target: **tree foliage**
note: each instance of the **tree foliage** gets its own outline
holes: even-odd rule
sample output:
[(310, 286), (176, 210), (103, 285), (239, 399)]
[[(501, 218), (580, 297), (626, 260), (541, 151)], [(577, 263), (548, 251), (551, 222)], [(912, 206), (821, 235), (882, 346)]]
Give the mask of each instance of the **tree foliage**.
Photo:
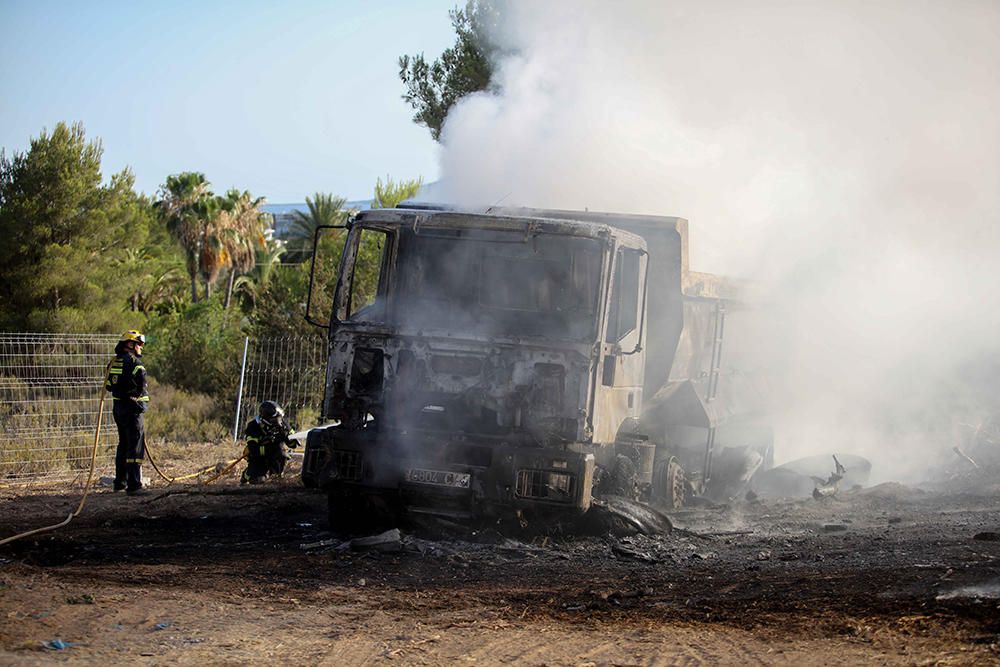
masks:
[(212, 214), (211, 203), (213, 196), (209, 189), (210, 185), (204, 174), (196, 172), (184, 172), (179, 174), (168, 176), (159, 193), (160, 198), (155, 205), (170, 234), (180, 245), (183, 250), (191, 286), (191, 300), (195, 303), (198, 299), (197, 282), (202, 251), (205, 241), (206, 218)]
[(312, 262), (277, 266), (261, 292), (252, 317), (253, 329), (257, 335), (300, 335), (313, 329), (305, 322), (306, 306), (309, 299), (310, 270), (313, 280), (310, 309), (315, 319), (327, 321), (331, 313), (334, 292), (337, 282), (340, 262), (347, 236), (346, 230), (336, 229), (321, 235), (314, 268)]
[(272, 277), (281, 265), (281, 259), (285, 253), (285, 247), (280, 241), (273, 239), (266, 239), (264, 245), (255, 248), (255, 259), (254, 264), (250, 271), (236, 278), (233, 284), (233, 291), (242, 304), (245, 310), (252, 313), (256, 307), (259, 296), (267, 287)]
[(351, 211), (344, 208), (347, 199), (328, 193), (321, 193), (317, 192), (312, 197), (306, 196), (307, 211), (295, 211), (292, 215), (292, 223), (285, 231), (288, 252), (285, 259), (290, 262), (297, 263), (302, 261), (309, 255), (316, 231), (319, 227), (345, 224)]
[(239, 365), (244, 335), (241, 326), (241, 317), (238, 311), (225, 309), (217, 296), (189, 305), (183, 309), (152, 317), (147, 326), (150, 342), (143, 354), (150, 371), (158, 380), (190, 391), (216, 395), (222, 405), (234, 399), (239, 377)]
[(272, 224), (271, 216), (260, 210), (266, 200), (262, 197), (254, 198), (249, 192), (230, 189), (220, 200), (221, 211), (215, 223), (214, 236), (217, 236), (224, 251), (225, 262), (229, 270), (229, 278), (223, 308), (229, 308), (231, 302), (236, 276), (249, 273), (254, 267), (259, 251), (266, 249), (267, 243), (265, 232)]
[(429, 129), (434, 140), (438, 142), (447, 113), (457, 101), (468, 94), (489, 89), (493, 72), (493, 63), (501, 52), (491, 35), (495, 30), (503, 11), (502, 0), (467, 0), (464, 9), (457, 7), (449, 12), (456, 35), (456, 44), (445, 50), (440, 57), (429, 64), (422, 53), (411, 56), (404, 55), (399, 58), (399, 76), (406, 89), (402, 97), (416, 111), (413, 120)]
[(374, 195), (371, 205), (371, 209), (386, 208), (395, 208), (402, 202), (416, 196), (423, 184), (422, 178), (413, 179), (396, 182), (387, 176), (385, 182), (378, 178), (374, 189)]
[(31, 141), (28, 151), (0, 157), (0, 261), (4, 278), (0, 283), (0, 327), (7, 330), (69, 332), (115, 331), (143, 323), (143, 299), (156, 290), (169, 291), (163, 284), (177, 258), (168, 251), (150, 246), (157, 241), (150, 202), (133, 192), (133, 176), (126, 168), (103, 184), (101, 170), (102, 147), (99, 140), (87, 142), (83, 125), (58, 123), (51, 133), (44, 131)]
[[(102, 180), (100, 142), (87, 140), (82, 126), (59, 123), (51, 133), (43, 131), (24, 153), (0, 154), (0, 328), (8, 331), (115, 333), (132, 328), (144, 330), (151, 340), (145, 352), (149, 369), (162, 385), (215, 397), (219, 411), (232, 404), (243, 336), (323, 334), (304, 322), (311, 263), (281, 264), (283, 245), (267, 234), (271, 219), (261, 211), (264, 200), (236, 188), (216, 197), (204, 174), (193, 171), (167, 176), (155, 202), (136, 192), (128, 169)], [(329, 317), (347, 232), (337, 229), (322, 235), (315, 269), (312, 313), (322, 320)], [(317, 225), (343, 223), (349, 215), (342, 197), (318, 193), (306, 201), (310, 209), (293, 225), (310, 242)], [(382, 247), (368, 242), (359, 251), (353, 292), (362, 303), (374, 298)], [(396, 182), (388, 177), (375, 183), (373, 207), (392, 207), (417, 193), (421, 180)], [(212, 286), (228, 277), (226, 294), (213, 293)], [(227, 308), (232, 297), (240, 307)]]
[(156, 203), (157, 210), (170, 233), (183, 249), (190, 281), (192, 303), (199, 300), (198, 284), (199, 278), (204, 288), (204, 298), (211, 298), (212, 289), (226, 269), (230, 277), (227, 288), (225, 306), (229, 306), (236, 275), (248, 272), (252, 268), (256, 255), (256, 248), (265, 246), (264, 230), (269, 224), (269, 217), (260, 210), (265, 201), (263, 197), (254, 198), (249, 192), (231, 189), (223, 196), (216, 196), (210, 189), (210, 184), (201, 172), (185, 172), (169, 176), (160, 190), (160, 199)]

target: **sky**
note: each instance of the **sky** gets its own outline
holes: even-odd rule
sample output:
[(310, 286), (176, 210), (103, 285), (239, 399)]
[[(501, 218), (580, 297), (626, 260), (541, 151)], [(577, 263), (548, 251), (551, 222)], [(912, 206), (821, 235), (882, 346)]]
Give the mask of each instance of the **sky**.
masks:
[(27, 149), (31, 138), (61, 121), (83, 123), (89, 139), (100, 138), (104, 148), (103, 170), (106, 178), (127, 166), (135, 173), (137, 189), (153, 196), (168, 175), (184, 171), (202, 171), (218, 192), (233, 187), (246, 189), (272, 203), (301, 202), (314, 192), (330, 192), (351, 199), (370, 198), (377, 177), (436, 179), (438, 149), (426, 128), (415, 125), (398, 76), (398, 56), (423, 52), (432, 59), (455, 41), (448, 13), (457, 0), (382, 0), (378, 2), (301, 0), (280, 3), (263, 1), (79, 2), (48, 0), (0, 0), (0, 144), (7, 154)]

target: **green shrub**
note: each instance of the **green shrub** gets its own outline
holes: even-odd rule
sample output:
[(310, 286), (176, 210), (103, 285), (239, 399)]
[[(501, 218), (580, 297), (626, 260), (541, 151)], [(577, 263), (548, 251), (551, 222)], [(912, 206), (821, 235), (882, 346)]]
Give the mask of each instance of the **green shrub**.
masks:
[(221, 420), (226, 413), (232, 414), (238, 385), (244, 338), (238, 309), (225, 310), (217, 299), (192, 304), (179, 312), (171, 312), (152, 318), (148, 326), (149, 340), (144, 356), (149, 373), (163, 383), (191, 393), (203, 394), (211, 398), (212, 408), (208, 416)]
[(172, 442), (180, 443), (201, 442), (218, 442), (226, 437), (231, 427), (220, 413), (217, 399), (209, 395), (189, 392), (151, 379), (150, 384), (151, 403), (150, 408), (145, 417), (146, 436), (148, 441), (157, 443)]

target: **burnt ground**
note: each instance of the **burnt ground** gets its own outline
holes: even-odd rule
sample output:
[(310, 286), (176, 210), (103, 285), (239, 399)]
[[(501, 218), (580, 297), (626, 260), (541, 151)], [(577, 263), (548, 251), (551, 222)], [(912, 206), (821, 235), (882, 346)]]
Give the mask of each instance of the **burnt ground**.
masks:
[[(357, 551), (325, 530), (325, 498), (290, 481), (240, 489), (231, 477), (207, 488), (159, 487), (152, 496), (128, 498), (101, 488), (91, 496), (82, 516), (64, 528), (0, 547), (0, 664), (120, 662), (144, 664), (238, 664), (283, 662), (313, 664), (426, 664), (459, 663), (700, 665), (713, 664), (1000, 664), (1000, 493), (925, 492), (892, 483), (823, 500), (772, 501), (678, 512), (673, 521), (691, 531), (661, 536), (519, 532), (512, 526), (486, 526), (464, 535), (439, 528), (404, 527), (399, 552)], [(79, 502), (79, 492), (0, 489), (0, 537), (62, 520)], [(66, 648), (44, 648), (58, 638)]]

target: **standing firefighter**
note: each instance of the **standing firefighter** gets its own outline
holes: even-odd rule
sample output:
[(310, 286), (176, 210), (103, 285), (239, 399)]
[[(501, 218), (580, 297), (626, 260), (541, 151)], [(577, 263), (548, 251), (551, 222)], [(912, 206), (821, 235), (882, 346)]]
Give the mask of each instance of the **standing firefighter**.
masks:
[(297, 443), (289, 438), (290, 431), (284, 421), (284, 411), (275, 401), (266, 400), (261, 403), (258, 416), (248, 423), (245, 434), (247, 444), (245, 452), (247, 457), (248, 465), (241, 478), (241, 484), (249, 483), (254, 484), (262, 482), (269, 475), (280, 477), (290, 456), (287, 447), (297, 448)]
[(115, 461), (116, 469), (113, 489), (117, 492), (125, 488), (127, 495), (138, 495), (144, 493), (142, 489), (141, 466), (144, 456), (145, 443), (143, 414), (146, 410), (149, 402), (146, 373), (141, 357), (145, 339), (143, 334), (135, 330), (130, 330), (123, 333), (115, 348), (116, 358), (109, 364), (105, 387), (113, 395), (113, 415), (118, 429), (119, 439)]

